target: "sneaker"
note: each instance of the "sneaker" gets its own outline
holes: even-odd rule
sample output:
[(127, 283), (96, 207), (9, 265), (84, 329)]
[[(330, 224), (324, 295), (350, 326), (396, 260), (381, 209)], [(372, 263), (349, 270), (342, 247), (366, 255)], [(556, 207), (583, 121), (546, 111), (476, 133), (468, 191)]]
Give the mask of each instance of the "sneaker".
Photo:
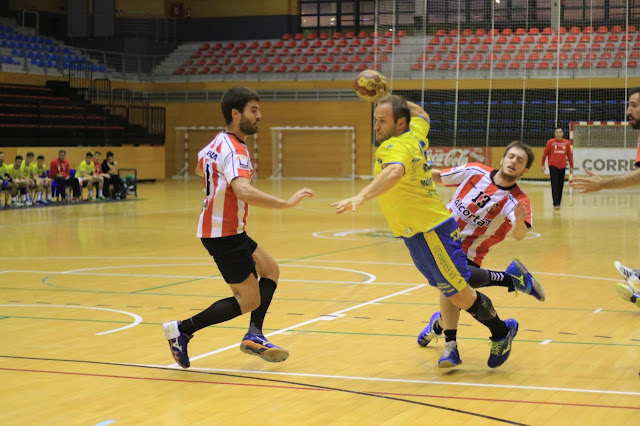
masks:
[(21, 202), (17, 201), (12, 201), (10, 205), (10, 207), (15, 208), (19, 208), (24, 206), (25, 205)]
[(521, 261), (514, 259), (505, 270), (505, 273), (509, 275), (513, 278), (514, 286), (515, 290), (531, 295), (540, 301), (545, 301), (545, 292), (541, 285), (528, 271)]
[(418, 336), (417, 341), (418, 345), (425, 347), (435, 338), (437, 342), (437, 337), (442, 335), (442, 330), (439, 334), (434, 331), (434, 325), (438, 322), (439, 324), (440, 316), (440, 312), (438, 311), (432, 315), (427, 326), (422, 330)]
[(507, 336), (499, 340), (491, 340), (491, 352), (488, 361), (488, 366), (491, 368), (495, 368), (503, 364), (509, 357), (512, 347), (512, 342), (518, 331), (518, 322), (514, 319), (508, 319), (504, 321), (509, 330)]
[(33, 204), (31, 200), (26, 200), (24, 203), (25, 206), (32, 206)]
[(616, 291), (621, 298), (634, 304), (640, 309), (640, 294), (634, 292), (632, 288), (625, 284), (619, 283), (616, 287)]
[(456, 341), (450, 341), (445, 343), (445, 348), (443, 354), (440, 358), (438, 362), (438, 368), (449, 368), (454, 367), (462, 363), (459, 354)]
[(625, 279), (626, 281), (633, 285), (633, 287), (638, 287), (640, 290), (640, 280), (637, 275), (640, 275), (640, 269), (633, 269), (626, 267), (619, 262), (615, 260), (614, 266)]
[(246, 333), (240, 345), (240, 350), (244, 353), (251, 355), (259, 356), (266, 361), (271, 362), (281, 362), (286, 360), (289, 355), (289, 351), (272, 344), (261, 334)]
[(180, 332), (178, 328), (179, 322), (177, 321), (171, 321), (163, 324), (163, 329), (166, 337), (169, 342), (171, 353), (175, 360), (181, 367), (186, 369), (190, 367), (190, 362), (187, 351), (187, 345), (193, 336)]

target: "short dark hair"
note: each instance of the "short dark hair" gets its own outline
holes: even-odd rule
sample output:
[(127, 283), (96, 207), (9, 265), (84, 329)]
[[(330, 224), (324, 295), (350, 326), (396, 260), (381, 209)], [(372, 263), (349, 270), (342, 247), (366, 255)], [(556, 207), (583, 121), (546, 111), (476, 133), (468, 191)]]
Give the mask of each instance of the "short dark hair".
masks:
[(232, 123), (232, 110), (235, 109), (242, 113), (248, 102), (254, 100), (258, 102), (260, 101), (260, 97), (256, 91), (247, 87), (237, 86), (239, 87), (233, 87), (227, 90), (223, 95), (221, 102), (221, 109), (226, 124), (228, 125)]
[(406, 119), (406, 125), (409, 126), (411, 119), (411, 114), (410, 109), (406, 100), (400, 96), (396, 95), (389, 95), (383, 97), (378, 100), (378, 104), (387, 103), (391, 104), (393, 113), (394, 123), (398, 121), (401, 117)]
[(508, 151), (513, 148), (519, 148), (525, 151), (527, 155), (527, 159), (526, 168), (529, 169), (534, 161), (535, 157), (534, 153), (531, 147), (517, 140), (510, 143), (506, 148), (503, 155), (503, 159), (507, 155)]
[(26, 157), (34, 157), (35, 154), (32, 152), (27, 152)]
[(21, 155), (17, 155), (15, 158), (15, 160), (23, 160), (23, 157)]
[(93, 158), (93, 153), (89, 152), (87, 152), (85, 157), (89, 157)]
[(60, 149), (58, 153), (60, 154), (61, 153), (65, 153), (66, 155), (66, 150), (64, 149)]
[(45, 159), (43, 155), (38, 155), (37, 160), (38, 160), (42, 159), (43, 161)]
[(108, 151), (106, 155), (107, 158), (111, 157), (115, 157), (114, 156), (113, 152), (109, 151)]
[(627, 99), (631, 97), (633, 95), (637, 93), (640, 93), (640, 87), (633, 87), (628, 89), (628, 94)]

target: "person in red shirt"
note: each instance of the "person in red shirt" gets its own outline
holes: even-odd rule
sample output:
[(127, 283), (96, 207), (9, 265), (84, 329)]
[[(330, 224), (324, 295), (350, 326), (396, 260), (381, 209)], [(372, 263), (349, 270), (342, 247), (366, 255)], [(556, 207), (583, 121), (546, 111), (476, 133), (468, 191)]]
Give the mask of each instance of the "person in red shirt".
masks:
[(542, 158), (541, 168), (544, 174), (545, 161), (548, 159), (551, 186), (554, 209), (560, 209), (567, 161), (569, 162), (570, 174), (573, 174), (573, 162), (572, 147), (569, 141), (563, 138), (564, 134), (562, 128), (555, 129), (555, 137), (547, 141), (547, 143)]
[(80, 200), (81, 192), (78, 179), (70, 176), (70, 166), (68, 160), (66, 160), (66, 152), (64, 149), (60, 149), (58, 158), (51, 161), (50, 166), (50, 178), (59, 184), (60, 193), (64, 202), (65, 193), (67, 185), (71, 185), (73, 192), (73, 201), (76, 202)]

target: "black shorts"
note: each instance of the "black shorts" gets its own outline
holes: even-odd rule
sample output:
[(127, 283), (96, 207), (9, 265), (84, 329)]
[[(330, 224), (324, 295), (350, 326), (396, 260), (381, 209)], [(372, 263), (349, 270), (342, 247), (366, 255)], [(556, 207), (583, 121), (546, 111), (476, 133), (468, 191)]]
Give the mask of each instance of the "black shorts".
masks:
[(252, 272), (257, 279), (257, 274), (254, 261), (252, 255), (258, 245), (245, 233), (230, 236), (217, 238), (200, 238), (203, 244), (216, 263), (223, 277), (228, 284), (236, 284), (245, 281)]

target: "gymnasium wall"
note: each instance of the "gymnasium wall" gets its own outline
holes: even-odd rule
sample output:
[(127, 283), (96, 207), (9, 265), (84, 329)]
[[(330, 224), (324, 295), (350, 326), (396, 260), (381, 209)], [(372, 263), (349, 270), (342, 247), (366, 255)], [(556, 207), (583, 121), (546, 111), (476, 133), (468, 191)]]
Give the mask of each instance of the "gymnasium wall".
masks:
[[(260, 123), (258, 133), (258, 151), (259, 175), (263, 177), (272, 175), (272, 152), (271, 127), (290, 126), (354, 126), (356, 130), (356, 175), (371, 175), (372, 146), (371, 119), (372, 107), (369, 103), (357, 101), (339, 102), (312, 102), (308, 101), (290, 102), (272, 102), (262, 101), (259, 106), (263, 117)], [(224, 126), (224, 120), (221, 113), (219, 103), (170, 103), (153, 105), (166, 107), (166, 172), (168, 177), (175, 174), (183, 167), (183, 136), (176, 134), (175, 127), (202, 126)], [(189, 152), (191, 174), (195, 168), (197, 152), (208, 142), (201, 138), (197, 141), (203, 146), (196, 147), (192, 146)], [(314, 168), (312, 158), (307, 158), (309, 168)], [(247, 146), (252, 149), (252, 138), (247, 138)], [(322, 143), (322, 140), (311, 141), (307, 143)], [(214, 137), (215, 132), (208, 133)]]

